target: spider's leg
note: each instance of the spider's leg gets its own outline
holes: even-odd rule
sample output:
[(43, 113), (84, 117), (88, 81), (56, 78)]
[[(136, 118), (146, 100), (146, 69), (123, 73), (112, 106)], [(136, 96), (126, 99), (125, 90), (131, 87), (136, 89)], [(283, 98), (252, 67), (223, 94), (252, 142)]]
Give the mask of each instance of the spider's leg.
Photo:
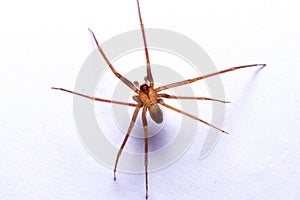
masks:
[(116, 180), (116, 171), (119, 158), (122, 152), (129, 137), (136, 120), (138, 113), (141, 107), (139, 104), (135, 106), (137, 107), (136, 108), (134, 112), (128, 129), (125, 137), (118, 152), (115, 162), (114, 171), (114, 180)]
[(171, 88), (176, 87), (183, 85), (192, 83), (196, 81), (200, 80), (217, 75), (228, 72), (243, 68), (259, 66), (264, 67), (267, 65), (265, 64), (253, 64), (251, 65), (246, 65), (242, 66), (234, 67), (224, 70), (217, 72), (202, 76), (191, 79), (186, 80), (169, 84), (167, 85), (156, 88), (155, 91), (158, 92)]
[(158, 98), (163, 97), (161, 98), (176, 99), (192, 100), (206, 100), (215, 101), (223, 103), (231, 103), (228, 101), (218, 100), (216, 99), (204, 97), (194, 97), (182, 96), (178, 96), (172, 95), (161, 93), (162, 94), (158, 94)]
[(137, 4), (139, 17), (140, 25), (142, 33), (144, 45), (146, 59), (147, 69), (147, 77), (150, 83), (150, 87), (153, 87), (154, 85), (151, 69), (150, 64), (150, 62), (148, 50), (146, 39), (144, 26), (142, 20), (141, 12), (140, 9), (139, 0), (137, 0)]
[(225, 131), (205, 121), (190, 114), (180, 110), (169, 105), (164, 103), (163, 101), (158, 101), (158, 103), (170, 109), (182, 114), (194, 119), (203, 123), (220, 131), (227, 134), (229, 133)]
[(133, 100), (137, 102), (138, 104), (143, 105), (143, 104), (140, 100), (138, 95), (134, 95), (133, 98)]
[(144, 157), (145, 173), (146, 189), (146, 199), (148, 199), (148, 133), (147, 122), (146, 115), (147, 107), (144, 107), (142, 113), (142, 118), (144, 130), (145, 148), (145, 159)]
[(130, 88), (135, 92), (138, 93), (138, 89), (136, 88), (134, 84), (117, 72), (111, 63), (108, 59), (100, 45), (97, 40), (95, 35), (91, 29), (88, 30), (91, 32), (96, 44), (99, 51), (106, 62), (111, 70), (115, 75), (118, 78)]
[(129, 103), (123, 102), (111, 100), (99, 98), (94, 97), (86, 95), (72, 91), (62, 88), (60, 88), (52, 87), (51, 89), (59, 90), (73, 94), (87, 98), (92, 100), (97, 101), (109, 103), (111, 103), (125, 105), (135, 107), (139, 104)]

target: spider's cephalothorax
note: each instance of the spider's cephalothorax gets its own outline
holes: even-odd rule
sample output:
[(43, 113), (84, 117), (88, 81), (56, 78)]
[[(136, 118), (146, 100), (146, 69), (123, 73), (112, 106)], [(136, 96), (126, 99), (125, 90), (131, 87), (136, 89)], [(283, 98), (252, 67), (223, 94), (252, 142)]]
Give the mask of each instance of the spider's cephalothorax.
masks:
[(158, 103), (157, 92), (153, 89), (154, 88), (149, 86), (146, 83), (140, 86), (140, 90), (136, 100), (139, 103), (145, 106), (146, 106), (149, 111), (151, 117), (155, 122), (159, 124), (162, 123), (163, 119), (163, 115), (162, 111), (158, 105), (156, 104)]

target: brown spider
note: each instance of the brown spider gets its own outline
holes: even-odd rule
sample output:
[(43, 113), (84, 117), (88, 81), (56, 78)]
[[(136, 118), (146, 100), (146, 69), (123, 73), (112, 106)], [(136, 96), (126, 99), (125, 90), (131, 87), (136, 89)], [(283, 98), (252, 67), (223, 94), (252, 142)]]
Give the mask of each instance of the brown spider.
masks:
[(146, 39), (144, 26), (142, 20), (140, 8), (139, 4), (139, 0), (137, 0), (137, 4), (140, 26), (143, 38), (145, 55), (146, 59), (147, 69), (147, 75), (145, 78), (145, 83), (138, 88), (138, 83), (136, 82), (133, 83), (127, 79), (117, 72), (106, 56), (104, 52), (98, 42), (94, 33), (89, 29), (93, 37), (99, 51), (103, 57), (109, 67), (114, 74), (118, 78), (137, 94), (132, 97), (138, 103), (129, 103), (93, 97), (82, 94), (65, 89), (61, 88), (52, 87), (52, 89), (60, 90), (84, 97), (96, 101), (118, 104), (135, 107), (135, 111), (134, 112), (126, 135), (123, 141), (119, 150), (115, 161), (114, 172), (114, 180), (116, 180), (116, 172), (118, 161), (127, 141), (129, 137), (136, 120), (139, 111), (142, 107), (142, 119), (144, 130), (145, 156), (144, 157), (145, 172), (146, 190), (146, 200), (148, 197), (148, 132), (146, 114), (147, 110), (148, 110), (152, 119), (158, 124), (162, 123), (163, 119), (163, 114), (158, 104), (194, 119), (218, 130), (224, 133), (228, 134), (229, 133), (197, 117), (164, 103), (162, 98), (173, 99), (200, 100), (206, 100), (217, 101), (223, 103), (230, 103), (225, 101), (210, 98), (202, 97), (198, 97), (176, 96), (163, 93), (159, 93), (159, 92), (175, 87), (192, 83), (203, 79), (239, 69), (244, 68), (258, 66), (263, 67), (267, 64), (254, 64), (234, 67), (217, 72), (195, 78), (173, 83), (159, 87), (155, 88), (154, 85), (154, 81), (152, 76), (149, 56)]

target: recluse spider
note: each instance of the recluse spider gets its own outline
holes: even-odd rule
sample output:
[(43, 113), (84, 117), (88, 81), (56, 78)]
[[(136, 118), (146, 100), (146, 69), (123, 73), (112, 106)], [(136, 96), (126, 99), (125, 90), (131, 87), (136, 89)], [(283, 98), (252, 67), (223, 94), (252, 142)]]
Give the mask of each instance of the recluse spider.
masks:
[(180, 113), (216, 129), (223, 133), (229, 133), (197, 117), (164, 103), (163, 98), (172, 99), (197, 100), (204, 100), (217, 101), (223, 103), (229, 103), (225, 101), (203, 97), (195, 97), (179, 96), (169, 95), (161, 92), (168, 89), (192, 83), (203, 79), (239, 69), (258, 66), (263, 67), (267, 64), (253, 64), (234, 67), (217, 72), (195, 78), (173, 83), (155, 88), (151, 68), (145, 32), (140, 9), (139, 0), (137, 0), (137, 5), (140, 24), (141, 31), (143, 39), (147, 68), (147, 75), (145, 78), (145, 83), (140, 86), (139, 87), (137, 82), (133, 83), (117, 72), (109, 60), (98, 42), (94, 33), (89, 29), (92, 35), (98, 49), (109, 67), (114, 74), (118, 78), (137, 94), (132, 99), (138, 103), (129, 103), (105, 99), (89, 96), (62, 88), (52, 87), (52, 89), (60, 90), (77, 95), (96, 101), (130, 106), (135, 108), (128, 130), (119, 150), (115, 161), (114, 172), (114, 180), (116, 180), (116, 171), (119, 159), (129, 137), (134, 125), (140, 110), (142, 109), (142, 120), (144, 131), (144, 147), (145, 145), (144, 153), (145, 179), (146, 195), (146, 199), (148, 199), (148, 132), (146, 114), (147, 110), (148, 110), (152, 119), (159, 124), (163, 122), (163, 113), (159, 106), (160, 105), (179, 113)]

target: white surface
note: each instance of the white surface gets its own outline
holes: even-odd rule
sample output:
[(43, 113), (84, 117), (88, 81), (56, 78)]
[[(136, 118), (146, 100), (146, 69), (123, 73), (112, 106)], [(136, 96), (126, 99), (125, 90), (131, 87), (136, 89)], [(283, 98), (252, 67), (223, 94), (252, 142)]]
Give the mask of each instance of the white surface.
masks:
[[(146, 27), (166, 28), (182, 33), (196, 41), (206, 50), (220, 70), (240, 64), (267, 63), (267, 67), (256, 74), (256, 70), (247, 69), (222, 76), (227, 98), (233, 102), (227, 106), (224, 128), (232, 134), (223, 136), (213, 152), (204, 160), (198, 160), (201, 133), (189, 150), (178, 162), (163, 170), (150, 174), (150, 200), (169, 199), (296, 199), (300, 196), (300, 124), (299, 53), (300, 17), (298, 1), (273, 1), (269, 0), (241, 1), (187, 1), (147, 1), (141, 0), (143, 18)], [(84, 60), (94, 47), (86, 27), (91, 27), (102, 41), (122, 32), (139, 27), (135, 1), (99, 0), (97, 1), (8, 1), (1, 3), (0, 12), (1, 25), (0, 30), (0, 90), (1, 94), (0, 105), (1, 114), (0, 123), (0, 199), (119, 199), (144, 199), (144, 175), (119, 173), (117, 182), (113, 182), (111, 170), (95, 161), (83, 148), (74, 128), (72, 112), (72, 95), (50, 90), (51, 86), (73, 88), (78, 71)]]

